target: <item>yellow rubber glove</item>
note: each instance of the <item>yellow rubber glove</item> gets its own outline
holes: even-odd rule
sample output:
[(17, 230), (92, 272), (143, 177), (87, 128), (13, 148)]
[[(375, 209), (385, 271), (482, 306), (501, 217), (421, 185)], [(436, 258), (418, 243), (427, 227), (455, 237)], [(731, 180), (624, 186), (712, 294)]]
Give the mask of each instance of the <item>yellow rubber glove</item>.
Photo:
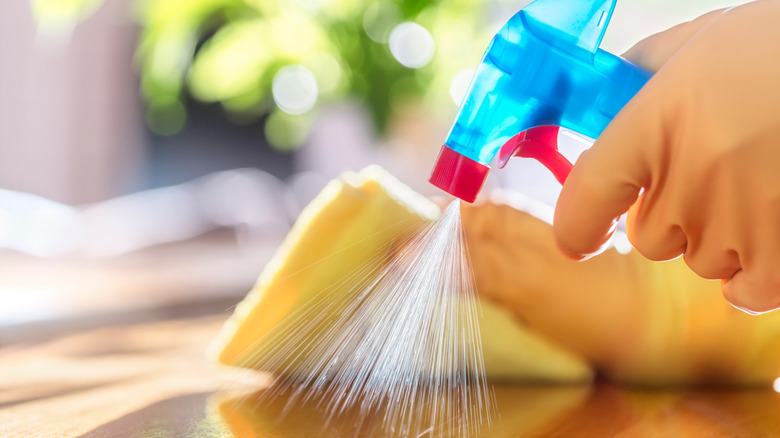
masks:
[[(369, 166), (358, 173), (346, 172), (339, 178), (330, 182), (304, 210), (274, 256), (265, 267), (253, 290), (239, 303), (210, 348), (209, 355), (221, 364), (263, 371), (292, 374), (310, 371), (306, 358), (327, 347), (327, 340), (345, 319), (346, 306), (355, 299), (355, 294), (376, 280), (375, 276), (356, 275), (367, 260), (374, 260), (382, 267), (399, 252), (394, 247), (404, 241), (407, 234), (439, 216), (439, 209), (435, 204), (406, 186), (378, 166)], [(555, 344), (519, 323), (508, 310), (489, 302), (482, 302), (478, 320), (486, 377), (491, 380), (573, 383), (586, 382), (592, 380), (592, 369), (584, 359)], [(314, 310), (318, 316), (316, 325), (303, 323), (297, 318)], [(288, 336), (284, 344), (292, 346), (289, 351), (277, 348), (279, 336)]]
[(563, 255), (556, 246), (552, 226), (518, 208), (531, 211), (539, 209), (531, 201), (516, 201), (512, 205), (493, 203), (462, 207), (462, 216), (479, 294), (510, 310), (525, 326), (585, 358), (612, 381), (656, 385), (679, 384), (751, 384), (770, 385), (780, 374), (780, 313), (750, 316), (728, 305), (717, 292), (720, 286), (718, 282), (700, 278), (690, 271), (680, 259), (660, 264), (650, 261), (635, 251), (623, 255), (612, 249), (585, 262), (576, 262)]
[(562, 190), (555, 215), (555, 235), (561, 249), (578, 259), (598, 251), (615, 228), (616, 218), (628, 210), (627, 236), (639, 252), (653, 260), (668, 260), (683, 254), (685, 262), (696, 274), (709, 279), (722, 279), (722, 294), (736, 307), (755, 314), (780, 308), (780, 115), (780, 26), (780, 0), (765, 0), (710, 13), (644, 40), (626, 54), (630, 60), (658, 72), (616, 117), (592, 147), (579, 158)]

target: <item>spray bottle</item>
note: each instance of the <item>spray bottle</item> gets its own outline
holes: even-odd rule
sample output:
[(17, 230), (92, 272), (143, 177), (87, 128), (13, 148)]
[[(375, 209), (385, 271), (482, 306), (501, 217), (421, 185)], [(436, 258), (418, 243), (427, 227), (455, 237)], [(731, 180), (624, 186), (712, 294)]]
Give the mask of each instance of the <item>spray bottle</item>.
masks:
[(651, 76), (651, 72), (598, 48), (617, 0), (536, 0), (514, 15), (491, 41), (473, 78), (429, 179), (432, 184), (467, 202), (473, 202), (481, 190), (490, 168), (489, 164), (498, 153), (498, 166), (502, 169), (510, 157), (517, 156), (537, 159), (552, 172), (562, 185), (573, 165), (558, 151), (557, 142), (559, 128), (566, 128), (590, 139), (597, 138), (620, 109), (632, 98)]

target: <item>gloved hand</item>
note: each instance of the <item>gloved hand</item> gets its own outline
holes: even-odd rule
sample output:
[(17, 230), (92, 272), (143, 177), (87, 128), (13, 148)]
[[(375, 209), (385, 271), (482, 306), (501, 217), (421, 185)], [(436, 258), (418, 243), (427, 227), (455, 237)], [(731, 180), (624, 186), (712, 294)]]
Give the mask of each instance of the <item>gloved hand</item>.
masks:
[[(780, 373), (780, 313), (750, 316), (731, 307), (717, 293), (720, 283), (695, 276), (680, 259), (664, 263), (654, 263), (634, 251), (622, 255), (612, 248), (599, 256), (583, 262), (576, 262), (563, 255), (556, 246), (552, 227), (547, 223), (510, 205), (491, 202), (475, 206), (462, 205), (462, 218), (479, 295), (510, 310), (523, 325), (585, 358), (611, 380), (643, 384), (686, 384), (701, 383), (770, 385)], [(525, 201), (526, 205), (512, 204), (532, 212), (539, 207)]]
[(685, 262), (696, 274), (709, 279), (722, 279), (722, 293), (734, 306), (754, 314), (780, 308), (780, 57), (776, 56), (780, 41), (780, 0), (763, 0), (725, 10), (715, 11), (644, 40), (625, 55), (631, 61), (658, 72), (612, 121), (590, 150), (580, 157), (563, 187), (554, 217), (555, 235), (561, 249), (578, 259), (598, 251), (614, 230), (617, 217), (628, 210), (627, 233), (635, 248), (650, 260), (668, 260), (683, 254)]

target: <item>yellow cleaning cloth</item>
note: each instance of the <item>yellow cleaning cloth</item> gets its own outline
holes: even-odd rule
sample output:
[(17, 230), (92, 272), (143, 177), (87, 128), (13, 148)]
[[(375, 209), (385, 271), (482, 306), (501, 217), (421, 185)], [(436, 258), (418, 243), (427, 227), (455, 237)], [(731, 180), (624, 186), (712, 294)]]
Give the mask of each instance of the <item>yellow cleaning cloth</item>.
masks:
[[(222, 364), (247, 368), (258, 368), (257, 360), (269, 352), (271, 347), (267, 341), (271, 332), (282, 333), (294, 329), (290, 315), (317, 300), (349, 300), (352, 296), (347, 292), (370, 280), (364, 276), (351, 275), (368, 260), (385, 263), (393, 243), (401, 236), (438, 217), (440, 210), (435, 204), (404, 185), (379, 167), (371, 166), (356, 174), (349, 172), (329, 183), (317, 197), (303, 211), (284, 242), (263, 271), (255, 287), (237, 307), (210, 349), (210, 355)], [(486, 372), (489, 379), (553, 382), (583, 382), (592, 379), (592, 371), (584, 360), (528, 330), (509, 312), (486, 300), (481, 300), (482, 316), (479, 320)], [(289, 357), (282, 368), (296, 373), (302, 365), (300, 357)], [(326, 317), (332, 319), (341, 317), (337, 313)], [(316, 348), (316, 342), (306, 348)]]

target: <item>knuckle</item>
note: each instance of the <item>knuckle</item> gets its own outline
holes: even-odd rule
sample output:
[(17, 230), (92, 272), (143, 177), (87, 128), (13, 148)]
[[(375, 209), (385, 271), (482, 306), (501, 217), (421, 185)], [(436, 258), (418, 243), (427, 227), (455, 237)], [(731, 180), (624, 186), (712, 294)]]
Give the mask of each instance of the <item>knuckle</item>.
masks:
[(700, 256), (691, 251), (686, 251), (683, 255), (684, 261), (689, 268), (700, 277), (707, 279), (723, 278), (714, 275), (715, 269)]
[(743, 270), (738, 272), (728, 281), (724, 283), (723, 290), (723, 294), (727, 301), (739, 309), (752, 314), (757, 314), (769, 312), (780, 308), (780, 274), (766, 271), (760, 272), (746, 272)]
[(764, 293), (776, 296), (780, 296), (780, 272), (774, 270), (770, 270), (762, 270), (756, 277), (757, 288), (758, 288)]
[(635, 223), (628, 233), (629, 239), (633, 246), (643, 255), (647, 258), (654, 261), (663, 261), (672, 259), (677, 257), (685, 252), (687, 245), (687, 240), (685, 235), (680, 228), (675, 226), (669, 227), (665, 227), (651, 226), (644, 222), (639, 222)]
[(701, 247), (689, 244), (683, 256), (686, 264), (692, 271), (701, 277), (707, 279), (730, 279), (740, 268), (738, 257), (735, 252), (729, 251), (718, 254), (713, 251), (703, 251)]

